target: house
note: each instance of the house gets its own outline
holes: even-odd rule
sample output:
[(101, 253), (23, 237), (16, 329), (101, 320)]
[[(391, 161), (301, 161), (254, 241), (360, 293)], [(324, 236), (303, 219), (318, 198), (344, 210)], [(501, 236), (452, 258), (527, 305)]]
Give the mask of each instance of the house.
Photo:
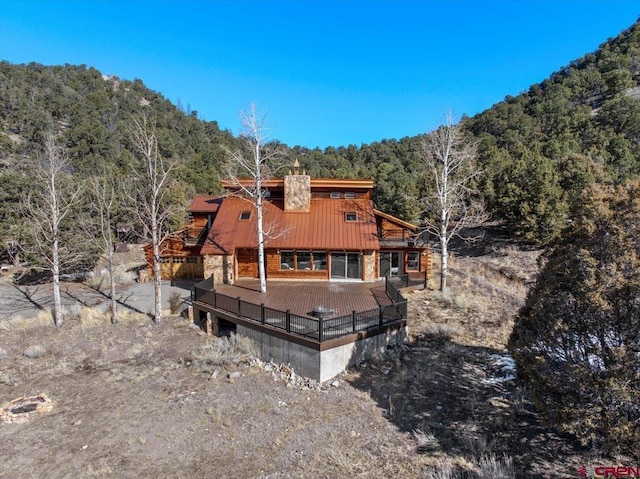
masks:
[[(397, 290), (411, 279), (424, 286), (430, 272), (429, 251), (416, 226), (374, 208), (372, 197), (374, 181), (365, 179), (317, 179), (300, 172), (297, 161), (293, 172), (283, 177), (264, 181), (263, 228), (266, 234), (264, 259), (266, 275), (269, 284), (267, 296), (250, 285), (259, 276), (256, 209), (251, 199), (242, 195), (243, 187), (251, 187), (251, 180), (226, 181), (222, 184), (228, 194), (222, 196), (198, 196), (191, 201), (189, 223), (165, 240), (161, 248), (161, 271), (164, 279), (191, 278), (207, 278), (194, 286), (190, 310), (193, 319), (215, 332), (226, 327), (255, 341), (263, 359), (290, 364), (298, 374), (325, 381), (357, 362), (407, 339), (407, 302)], [(152, 263), (151, 246), (146, 248), (149, 275)]]
[[(264, 181), (263, 227), (267, 237), (265, 244), (265, 265), (267, 279), (346, 281), (374, 281), (383, 277), (407, 274), (425, 279), (430, 273), (430, 253), (416, 226), (375, 209), (372, 199), (373, 179), (331, 179), (313, 178), (300, 172), (297, 160), (293, 172), (283, 177)], [(165, 240), (161, 248), (161, 270), (163, 279), (213, 277), (214, 284), (232, 284), (239, 279), (258, 277), (258, 260), (256, 211), (252, 202), (242, 196), (237, 184), (224, 180), (222, 185), (228, 193), (223, 196), (197, 196), (190, 203), (188, 224)], [(146, 250), (149, 275), (153, 257), (150, 245)], [(250, 180), (240, 180), (241, 184), (250, 184)]]

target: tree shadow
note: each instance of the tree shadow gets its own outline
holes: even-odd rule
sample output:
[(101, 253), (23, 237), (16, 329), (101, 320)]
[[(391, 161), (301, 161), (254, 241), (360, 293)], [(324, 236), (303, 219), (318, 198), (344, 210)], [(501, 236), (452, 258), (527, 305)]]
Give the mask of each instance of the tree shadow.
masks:
[(424, 335), (411, 344), (394, 347), (384, 356), (362, 364), (354, 369), (348, 380), (352, 386), (368, 393), (383, 411), (388, 420), (400, 430), (417, 436), (421, 433), (432, 438), (428, 445), (416, 443), (417, 451), (436, 455), (444, 453), (452, 457), (462, 456), (475, 461), (484, 455), (493, 454), (500, 459), (504, 453), (512, 457), (518, 477), (575, 477), (575, 473), (563, 476), (563, 471), (575, 471), (571, 464), (583, 453), (578, 444), (544, 427), (540, 423), (534, 407), (508, 375), (514, 373), (504, 369), (504, 352), (489, 348), (465, 346), (436, 335)]
[(33, 307), (40, 311), (45, 310), (45, 306), (40, 301), (35, 298), (36, 294), (39, 292), (39, 288), (31, 289), (28, 284), (23, 287), (19, 285), (14, 283), (13, 285), (14, 289), (18, 292), (23, 300), (13, 298), (14, 303), (29, 305), (25, 306), (25, 310), (30, 309)]
[[(128, 303), (128, 300), (134, 296), (134, 292), (129, 291), (121, 292), (118, 298), (116, 298), (116, 303), (135, 313), (141, 314), (150, 317), (154, 316), (135, 307)], [(110, 295), (100, 289), (101, 283), (97, 286), (84, 285), (89, 289), (97, 293), (106, 299), (111, 300)], [(80, 299), (76, 298), (81, 304), (88, 305)], [(71, 297), (73, 297), (68, 292), (67, 294)]]

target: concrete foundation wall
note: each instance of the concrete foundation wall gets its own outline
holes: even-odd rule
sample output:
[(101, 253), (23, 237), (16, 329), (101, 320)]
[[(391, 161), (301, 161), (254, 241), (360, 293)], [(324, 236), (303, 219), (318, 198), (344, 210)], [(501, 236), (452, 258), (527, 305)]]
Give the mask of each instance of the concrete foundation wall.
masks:
[(382, 353), (386, 350), (388, 345), (399, 344), (407, 341), (407, 331), (406, 327), (390, 330), (385, 333), (323, 351), (319, 351), (243, 326), (238, 324), (236, 333), (253, 339), (260, 350), (261, 358), (266, 361), (272, 360), (277, 363), (289, 364), (297, 374), (324, 382), (339, 374), (349, 367), (360, 361), (370, 358), (376, 353)]
[(339, 374), (346, 369), (364, 360), (369, 359), (377, 353), (384, 353), (389, 345), (401, 344), (407, 341), (408, 336), (406, 327), (390, 330), (385, 333), (327, 350), (322, 352), (320, 372), (321, 381), (325, 381)]

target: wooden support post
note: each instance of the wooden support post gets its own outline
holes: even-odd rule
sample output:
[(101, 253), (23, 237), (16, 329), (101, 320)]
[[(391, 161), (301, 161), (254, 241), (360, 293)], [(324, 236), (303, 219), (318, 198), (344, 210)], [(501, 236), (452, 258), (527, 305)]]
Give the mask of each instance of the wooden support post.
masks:
[(206, 327), (205, 325), (206, 334), (210, 336), (212, 335), (212, 317), (210, 312), (207, 312), (206, 315)]
[(187, 316), (189, 324), (194, 322), (194, 315), (193, 306), (191, 305), (189, 305), (187, 309)]
[(262, 324), (264, 325), (265, 323), (265, 307), (264, 303), (261, 303), (261, 323)]

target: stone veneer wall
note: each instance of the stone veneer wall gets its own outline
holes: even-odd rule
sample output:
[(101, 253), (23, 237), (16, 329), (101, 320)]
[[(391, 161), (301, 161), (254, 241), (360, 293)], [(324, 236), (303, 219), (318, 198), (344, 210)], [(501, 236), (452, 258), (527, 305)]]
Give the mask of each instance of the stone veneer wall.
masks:
[(375, 251), (367, 251), (362, 254), (363, 262), (363, 281), (373, 281), (377, 279), (376, 268), (376, 264), (377, 256)]
[(306, 175), (288, 175), (284, 177), (284, 201), (285, 211), (301, 211), (306, 212), (310, 211), (311, 197), (310, 176)]
[(207, 278), (213, 275), (213, 280), (214, 284), (232, 284), (234, 279), (233, 256), (231, 255), (205, 255), (203, 259), (204, 277)]

